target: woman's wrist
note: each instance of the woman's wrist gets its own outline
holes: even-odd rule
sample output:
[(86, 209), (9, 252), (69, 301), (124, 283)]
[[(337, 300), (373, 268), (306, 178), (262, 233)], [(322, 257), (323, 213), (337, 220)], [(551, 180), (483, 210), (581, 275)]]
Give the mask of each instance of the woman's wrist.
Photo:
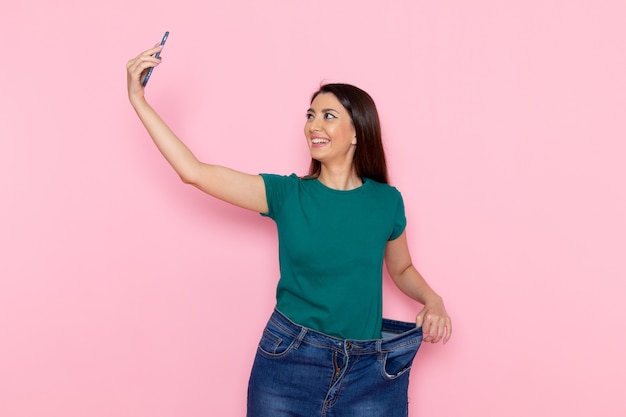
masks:
[(136, 95), (129, 95), (129, 100), (131, 104), (134, 108), (140, 107), (142, 105), (146, 103), (145, 96), (141, 95), (142, 96)]
[(422, 303), (426, 306), (429, 306), (439, 304), (443, 304), (443, 300), (442, 297), (437, 294), (433, 292), (424, 297), (424, 302)]

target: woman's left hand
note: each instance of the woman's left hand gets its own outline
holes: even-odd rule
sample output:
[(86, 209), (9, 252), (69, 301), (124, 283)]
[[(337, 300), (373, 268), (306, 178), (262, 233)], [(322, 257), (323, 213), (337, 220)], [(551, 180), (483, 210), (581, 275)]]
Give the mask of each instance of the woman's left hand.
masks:
[(407, 243), (406, 230), (399, 237), (386, 243), (385, 262), (391, 278), (401, 291), (425, 306), (416, 317), (416, 323), (418, 327), (422, 326), (423, 336), (423, 341), (427, 342), (436, 343), (443, 340), (444, 345), (450, 339), (452, 331), (451, 320), (446, 311), (442, 298), (432, 290), (412, 263)]
[(438, 299), (427, 302), (416, 318), (416, 326), (422, 326), (423, 340), (425, 342), (437, 343), (442, 340), (444, 344), (448, 342), (452, 333), (451, 319), (447, 313), (442, 299)]

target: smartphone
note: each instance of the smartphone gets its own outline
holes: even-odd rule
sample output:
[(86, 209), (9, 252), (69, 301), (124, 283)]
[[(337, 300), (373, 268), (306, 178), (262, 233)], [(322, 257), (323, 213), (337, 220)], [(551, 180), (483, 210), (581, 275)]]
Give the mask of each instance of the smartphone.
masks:
[[(141, 85), (145, 87), (154, 69), (154, 67), (150, 67), (144, 78)], [(161, 41), (160, 46), (164, 46), (165, 42), (166, 42), (169, 35), (169, 31), (166, 31)], [(156, 59), (157, 57), (158, 59), (160, 55), (160, 51), (155, 54)]]

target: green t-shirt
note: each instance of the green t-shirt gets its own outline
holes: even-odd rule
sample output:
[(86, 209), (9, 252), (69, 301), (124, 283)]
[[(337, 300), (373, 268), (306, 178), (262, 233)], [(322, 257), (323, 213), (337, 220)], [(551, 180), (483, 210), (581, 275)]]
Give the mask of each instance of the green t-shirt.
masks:
[(261, 215), (271, 217), (278, 225), (280, 277), (277, 289), (277, 309), (298, 324), (339, 338), (364, 340), (380, 338), (382, 319), (382, 266), (387, 241), (397, 239), (404, 230), (406, 222), (402, 197), (398, 190), (391, 186), (365, 178), (363, 185), (353, 190), (344, 191), (328, 188), (316, 179), (301, 179), (294, 174), (287, 176), (261, 174), (264, 180), (269, 211)]

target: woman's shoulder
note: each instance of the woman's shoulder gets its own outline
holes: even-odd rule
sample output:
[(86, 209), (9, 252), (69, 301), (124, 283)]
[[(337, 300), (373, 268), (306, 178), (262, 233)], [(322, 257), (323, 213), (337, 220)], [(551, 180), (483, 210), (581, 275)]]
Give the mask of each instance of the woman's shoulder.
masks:
[(294, 173), (288, 175), (267, 173), (261, 173), (260, 175), (263, 179), (267, 190), (281, 190), (285, 191), (292, 190), (298, 187), (300, 182), (302, 181), (298, 175)]
[(386, 195), (390, 195), (401, 196), (400, 191), (394, 186), (389, 184), (378, 182), (372, 179), (366, 178), (364, 182), (368, 183), (369, 187), (373, 192), (380, 193)]
[(271, 181), (275, 182), (292, 183), (296, 183), (302, 179), (301, 177), (294, 173), (287, 175), (283, 174), (267, 173), (262, 173), (258, 175), (260, 175), (266, 182)]

